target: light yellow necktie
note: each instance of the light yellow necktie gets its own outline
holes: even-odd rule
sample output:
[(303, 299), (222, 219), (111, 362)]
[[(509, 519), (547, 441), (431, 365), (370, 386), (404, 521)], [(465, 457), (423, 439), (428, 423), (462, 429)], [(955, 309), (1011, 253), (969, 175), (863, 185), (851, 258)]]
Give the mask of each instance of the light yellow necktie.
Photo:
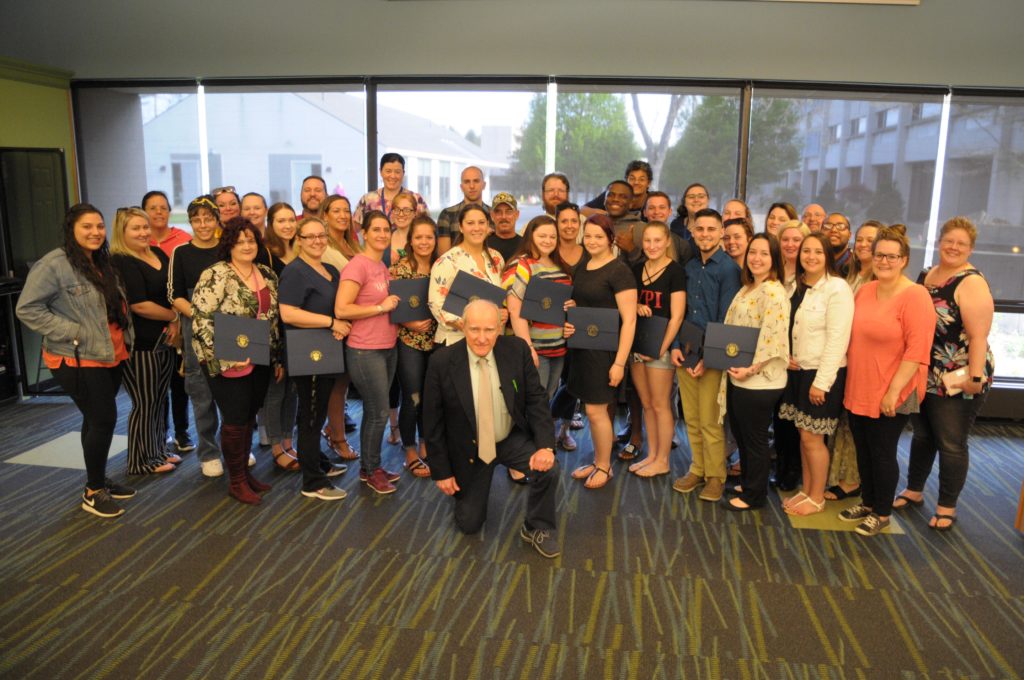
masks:
[(478, 383), (477, 414), (478, 456), (481, 461), (488, 464), (496, 458), (496, 446), (494, 429), (493, 402), (492, 395), (491, 378), (487, 359), (482, 357), (476, 362), (479, 370)]

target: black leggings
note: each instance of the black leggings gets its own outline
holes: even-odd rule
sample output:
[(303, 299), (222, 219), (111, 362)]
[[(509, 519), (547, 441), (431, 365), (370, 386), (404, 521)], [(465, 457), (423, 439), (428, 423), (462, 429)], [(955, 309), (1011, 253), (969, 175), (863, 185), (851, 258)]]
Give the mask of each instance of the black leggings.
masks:
[(266, 366), (256, 365), (250, 373), (244, 376), (230, 378), (220, 375), (212, 376), (206, 375), (214, 401), (219, 410), (222, 423), (230, 425), (245, 425), (255, 420), (256, 415), (263, 404), (270, 378), (270, 368)]
[(91, 490), (100, 490), (106, 487), (106, 464), (117, 418), (116, 397), (122, 381), (123, 364), (108, 368), (80, 368), (70, 367), (63, 363), (51, 372), (64, 391), (71, 397), (83, 416), (81, 431), (81, 440), (87, 475), (87, 487)]

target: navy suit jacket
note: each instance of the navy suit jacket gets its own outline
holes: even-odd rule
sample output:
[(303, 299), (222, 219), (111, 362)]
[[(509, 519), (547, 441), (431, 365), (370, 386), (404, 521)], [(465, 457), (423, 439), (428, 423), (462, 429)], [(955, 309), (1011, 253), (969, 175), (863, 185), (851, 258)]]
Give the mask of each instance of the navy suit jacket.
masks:
[[(430, 359), (423, 391), (423, 418), (428, 462), (433, 480), (441, 480), (454, 476), (461, 486), (463, 480), (471, 478), (474, 465), (479, 465), (475, 410), (467, 345), (465, 339), (437, 350)], [(500, 381), (500, 389), (512, 419), (513, 427), (526, 434), (536, 449), (555, 447), (554, 426), (546, 393), (542, 386), (527, 344), (519, 338), (512, 336), (499, 336), (493, 350)]]

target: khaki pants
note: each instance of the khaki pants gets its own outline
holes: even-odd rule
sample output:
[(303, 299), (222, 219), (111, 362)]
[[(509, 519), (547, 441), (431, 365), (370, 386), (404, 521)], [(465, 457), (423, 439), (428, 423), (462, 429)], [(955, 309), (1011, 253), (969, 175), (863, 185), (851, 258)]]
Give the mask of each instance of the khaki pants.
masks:
[(706, 480), (716, 478), (723, 482), (726, 478), (726, 462), (723, 426), (719, 422), (719, 407), (717, 400), (722, 374), (719, 370), (706, 369), (700, 378), (693, 378), (685, 369), (681, 368), (676, 371), (692, 456), (692, 461), (689, 472)]

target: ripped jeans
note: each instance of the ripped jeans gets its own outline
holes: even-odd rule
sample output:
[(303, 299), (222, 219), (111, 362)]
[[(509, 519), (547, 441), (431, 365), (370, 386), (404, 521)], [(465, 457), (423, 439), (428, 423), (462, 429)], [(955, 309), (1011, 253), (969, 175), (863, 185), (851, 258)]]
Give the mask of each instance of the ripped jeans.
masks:
[(414, 449), (417, 445), (417, 429), (422, 436), (423, 429), (421, 401), (421, 392), (423, 388), (428, 362), (432, 352), (418, 350), (407, 345), (399, 338), (398, 344), (398, 374), (401, 391), (401, 401), (399, 415), (399, 426), (403, 447)]

